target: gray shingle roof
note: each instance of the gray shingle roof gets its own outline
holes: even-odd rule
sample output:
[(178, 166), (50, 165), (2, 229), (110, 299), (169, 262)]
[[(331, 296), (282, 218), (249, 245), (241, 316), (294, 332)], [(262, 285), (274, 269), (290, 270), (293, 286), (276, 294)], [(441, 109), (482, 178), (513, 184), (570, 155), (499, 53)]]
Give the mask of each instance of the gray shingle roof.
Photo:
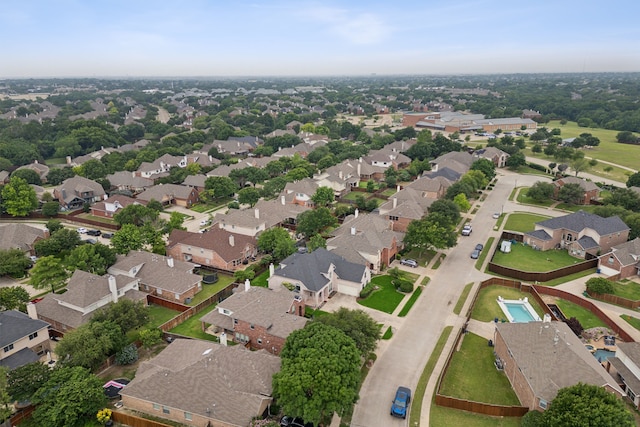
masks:
[(9, 224), (0, 226), (0, 248), (5, 250), (14, 248), (26, 251), (30, 250), (36, 240), (43, 239), (45, 235), (43, 230), (21, 223), (17, 223), (15, 224)]
[(0, 311), (0, 347), (3, 347), (33, 333), (49, 326), (49, 324), (41, 320), (32, 319), (27, 315), (16, 310)]
[(552, 238), (546, 231), (542, 230), (535, 230), (533, 231), (527, 232), (526, 235), (527, 235), (540, 240), (551, 240)]
[(536, 223), (546, 228), (555, 229), (566, 229), (576, 232), (580, 232), (586, 228), (593, 229), (601, 236), (629, 230), (629, 228), (618, 216), (614, 216), (606, 218), (580, 210), (578, 212), (564, 216), (553, 218)]
[(325, 275), (329, 270), (331, 264), (335, 265), (335, 273), (342, 279), (354, 282), (360, 282), (365, 270), (365, 266), (352, 263), (342, 257), (332, 253), (323, 248), (319, 248), (310, 253), (303, 254), (299, 253), (295, 253), (281, 262), (281, 268), (275, 271), (275, 275), (287, 278), (301, 281), (309, 289), (313, 291), (318, 291), (328, 284), (328, 280)]
[(637, 238), (619, 245), (613, 247), (612, 250), (613, 254), (617, 257), (620, 262), (620, 264), (624, 266), (633, 264), (640, 263), (640, 237)]
[(582, 236), (577, 242), (582, 248), (586, 250), (588, 249), (595, 248), (599, 247), (599, 244), (592, 238), (588, 236)]
[(28, 348), (23, 348), (17, 352), (1, 360), (0, 361), (0, 366), (5, 366), (11, 370), (25, 365), (29, 363), (37, 362), (39, 360), (39, 356), (35, 352)]

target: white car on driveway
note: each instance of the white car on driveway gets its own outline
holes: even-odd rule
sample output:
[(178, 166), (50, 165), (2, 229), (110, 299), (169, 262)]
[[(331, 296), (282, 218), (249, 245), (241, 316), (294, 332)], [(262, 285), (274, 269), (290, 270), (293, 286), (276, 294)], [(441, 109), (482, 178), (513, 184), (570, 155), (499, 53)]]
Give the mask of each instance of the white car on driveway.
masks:
[(88, 230), (86, 229), (87, 228), (81, 227), (77, 229), (77, 232), (81, 234), (86, 234)]

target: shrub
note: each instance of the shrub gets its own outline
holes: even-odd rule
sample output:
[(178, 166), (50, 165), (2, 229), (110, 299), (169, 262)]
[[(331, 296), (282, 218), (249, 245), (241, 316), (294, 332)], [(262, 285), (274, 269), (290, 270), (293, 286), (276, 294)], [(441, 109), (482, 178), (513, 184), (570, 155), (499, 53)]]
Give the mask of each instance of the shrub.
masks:
[(397, 279), (392, 282), (397, 290), (403, 293), (409, 293), (413, 291), (413, 283), (407, 280), (399, 279)]
[(138, 349), (133, 343), (124, 347), (121, 351), (116, 354), (115, 360), (116, 364), (121, 365), (128, 365), (133, 363), (138, 360)]
[(541, 165), (534, 163), (529, 163), (526, 165), (533, 169), (539, 170), (543, 172), (547, 172), (547, 167), (543, 166), (545, 165)]
[(231, 202), (227, 205), (229, 209), (240, 209), (240, 206), (238, 202), (234, 201), (232, 202)]
[(584, 329), (580, 322), (577, 318), (573, 317), (570, 318), (565, 320), (565, 322), (574, 333), (576, 336), (580, 337)]
[(603, 294), (614, 294), (614, 289), (612, 283), (606, 279), (602, 278), (592, 278), (586, 281), (586, 286), (588, 293)]
[(522, 418), (520, 426), (523, 427), (543, 427), (543, 414), (538, 411), (534, 410), (526, 413)]
[(369, 283), (364, 287), (360, 293), (360, 298), (366, 298), (371, 295), (372, 291), (373, 293), (374, 287), (375, 286), (373, 283)]

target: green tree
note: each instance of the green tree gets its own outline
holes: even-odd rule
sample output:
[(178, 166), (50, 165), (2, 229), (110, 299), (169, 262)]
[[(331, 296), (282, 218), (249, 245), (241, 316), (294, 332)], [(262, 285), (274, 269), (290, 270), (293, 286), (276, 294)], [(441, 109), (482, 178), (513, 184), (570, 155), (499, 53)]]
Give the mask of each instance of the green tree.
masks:
[(81, 245), (73, 249), (65, 259), (65, 263), (69, 272), (77, 269), (98, 275), (102, 275), (106, 274), (108, 268), (116, 262), (116, 253), (114, 249), (100, 243), (92, 245)]
[(66, 281), (68, 277), (68, 273), (64, 266), (63, 261), (51, 255), (49, 256), (41, 257), (31, 270), (31, 276), (29, 280), (30, 285), (37, 289), (44, 289), (51, 286), (51, 291), (54, 292), (56, 288), (62, 286)]
[(4, 366), (0, 366), (0, 421), (4, 421), (11, 415), (13, 411), (10, 406), (13, 402), (9, 393), (8, 388), (7, 374), (9, 373), (9, 369)]
[(145, 328), (140, 330), (138, 336), (144, 348), (149, 349), (155, 345), (162, 342), (162, 331), (157, 328)]
[(59, 211), (60, 207), (60, 206), (59, 202), (52, 201), (50, 202), (44, 203), (42, 206), (42, 214), (45, 216), (49, 217), (53, 217), (57, 215)]
[(49, 231), (50, 235), (54, 234), (54, 233), (63, 228), (64, 228), (61, 221), (55, 219), (51, 219), (47, 221), (46, 226), (46, 227)]
[(295, 242), (291, 237), (286, 229), (279, 227), (275, 227), (262, 232), (259, 236), (257, 242), (258, 248), (262, 251), (273, 256), (274, 259), (281, 260), (295, 252)]
[(39, 174), (35, 171), (31, 169), (26, 168), (24, 169), (18, 169), (11, 174), (11, 177), (18, 177), (23, 179), (29, 184), (38, 185), (42, 185), (42, 181)]
[(149, 307), (140, 301), (133, 301), (122, 298), (115, 303), (111, 303), (95, 311), (90, 322), (111, 322), (119, 326), (123, 334), (143, 326), (149, 321)]
[(159, 212), (146, 206), (139, 204), (132, 204), (125, 207), (113, 216), (113, 220), (120, 225), (131, 224), (138, 226), (140, 226), (147, 222), (155, 221), (159, 217)]
[(630, 144), (636, 144), (640, 138), (636, 137), (631, 131), (620, 131), (616, 136), (616, 138), (617, 142), (621, 143)]
[(516, 152), (509, 157), (505, 163), (508, 168), (514, 170), (522, 166), (526, 165), (526, 158), (524, 154), (520, 152)]
[(563, 427), (595, 426), (610, 427), (631, 427), (635, 425), (633, 415), (626, 409), (623, 401), (612, 393), (599, 386), (580, 383), (576, 385), (560, 389), (550, 406), (543, 414), (544, 426)]
[(325, 207), (321, 207), (306, 211), (298, 215), (297, 220), (297, 226), (296, 231), (303, 234), (306, 238), (323, 231), (328, 227), (337, 225), (338, 221), (331, 213), (329, 209)]
[(37, 256), (48, 256), (52, 255), (59, 256), (66, 251), (70, 251), (81, 243), (81, 239), (79, 234), (76, 230), (61, 228), (51, 234), (49, 238), (36, 241), (34, 245)]
[(627, 188), (615, 188), (608, 197), (605, 198), (604, 203), (607, 205), (615, 205), (620, 206), (630, 211), (636, 212), (640, 212), (640, 195), (631, 189)]
[(440, 214), (430, 214), (420, 220), (415, 220), (409, 223), (404, 239), (405, 248), (409, 250), (415, 249), (419, 251), (420, 257), (425, 250), (438, 249), (445, 249), (454, 246), (457, 240), (457, 236), (452, 225), (447, 218)]
[(316, 191), (311, 198), (315, 205), (319, 207), (326, 207), (332, 204), (334, 200), (334, 194), (333, 190), (329, 187), (321, 186)]
[(252, 187), (248, 187), (242, 189), (238, 191), (238, 202), (244, 204), (248, 204), (252, 207), (259, 201), (260, 197), (260, 191), (257, 189)]
[(445, 199), (439, 199), (431, 204), (428, 210), (429, 214), (433, 213), (437, 213), (441, 214), (447, 218), (451, 224), (457, 224), (460, 220), (460, 209), (454, 201)]
[(313, 234), (315, 235), (311, 236), (307, 245), (310, 252), (313, 252), (315, 249), (322, 248), (326, 249), (326, 240), (319, 234)]
[(630, 229), (629, 240), (632, 240), (640, 236), (640, 213), (632, 213), (623, 218), (625, 223)]
[(640, 187), (640, 172), (636, 172), (636, 173), (630, 175), (627, 180), (626, 185), (628, 187)]
[(47, 180), (48, 184), (56, 186), (62, 184), (62, 182), (76, 175), (72, 168), (68, 167), (64, 167), (62, 168), (51, 168), (47, 176)]
[(471, 207), (471, 205), (467, 199), (465, 194), (463, 193), (459, 193), (461, 194), (457, 194), (454, 198), (453, 201), (458, 207), (462, 212), (467, 212)]
[(316, 321), (335, 327), (343, 332), (354, 341), (362, 357), (365, 358), (376, 349), (377, 343), (381, 336), (380, 325), (364, 311), (359, 309), (353, 310), (343, 307), (336, 311), (323, 316), (319, 316)]
[(8, 389), (11, 396), (15, 401), (30, 401), (36, 392), (49, 378), (52, 371), (50, 367), (40, 362), (32, 362), (14, 369), (9, 372), (8, 379)]
[(324, 416), (351, 406), (357, 399), (360, 380), (360, 354), (353, 340), (343, 332), (331, 326), (316, 322), (312, 322), (304, 328), (295, 331), (287, 338), (281, 354), (281, 370), (273, 376), (273, 393), (285, 413), (300, 417), (317, 425)]
[(55, 351), (61, 365), (70, 367), (79, 366), (89, 369), (94, 370), (104, 362), (107, 357), (114, 354), (122, 349), (126, 343), (126, 337), (118, 325), (112, 322), (89, 322), (73, 330), (66, 333), (64, 337), (56, 346)]
[(569, 204), (580, 204), (584, 198), (584, 191), (579, 184), (574, 184), (570, 183), (564, 185), (559, 189), (558, 194), (558, 200), (562, 201)]
[(537, 202), (541, 202), (552, 199), (554, 195), (555, 187), (552, 183), (540, 181), (536, 181), (527, 191), (526, 195), (534, 201)]
[(0, 250), (0, 276), (11, 276), (15, 278), (19, 278), (24, 276), (26, 271), (31, 265), (30, 259), (26, 257), (24, 252), (20, 249), (8, 249), (6, 250)]
[(1, 195), (6, 212), (15, 217), (23, 217), (28, 215), (38, 207), (38, 200), (35, 191), (24, 179), (17, 177), (12, 177), (9, 182), (2, 188)]
[(210, 198), (217, 199), (233, 196), (238, 189), (238, 187), (235, 182), (231, 179), (227, 177), (210, 177), (205, 180), (205, 188)]
[(86, 369), (79, 367), (67, 367), (54, 370), (50, 377), (34, 395), (33, 402), (36, 406), (32, 416), (37, 425), (56, 427), (70, 427), (83, 426), (88, 420), (92, 420), (97, 412), (106, 405), (107, 401), (102, 387), (103, 381)]
[(13, 310), (18, 310), (26, 312), (26, 304), (30, 299), (29, 293), (21, 286), (13, 286), (11, 287), (4, 287), (0, 288), (0, 311)]
[(144, 246), (144, 242), (142, 234), (139, 228), (133, 224), (125, 224), (116, 232), (114, 234), (111, 240), (111, 244), (118, 254), (126, 254), (132, 250), (141, 250)]
[(470, 169), (475, 170), (482, 172), (485, 176), (487, 180), (491, 180), (495, 177), (496, 173), (496, 168), (493, 162), (488, 159), (482, 158), (473, 162)]
[(186, 230), (186, 227), (183, 225), (185, 217), (180, 212), (174, 211), (170, 213), (170, 218), (166, 223), (162, 230), (163, 234), (170, 234), (172, 230), (176, 229), (177, 230)]
[(91, 159), (79, 166), (78, 174), (89, 179), (94, 180), (100, 179), (105, 177), (108, 173), (107, 169), (104, 164), (100, 161), (96, 159)]

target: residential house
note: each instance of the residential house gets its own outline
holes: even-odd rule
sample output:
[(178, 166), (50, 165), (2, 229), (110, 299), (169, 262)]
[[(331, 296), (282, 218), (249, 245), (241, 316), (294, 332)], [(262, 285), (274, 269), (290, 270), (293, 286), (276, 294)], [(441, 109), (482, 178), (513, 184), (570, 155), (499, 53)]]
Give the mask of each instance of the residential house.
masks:
[(433, 199), (440, 199), (444, 197), (448, 188), (452, 185), (452, 182), (445, 178), (440, 176), (433, 177), (435, 178), (424, 177), (418, 178), (409, 184), (404, 188), (410, 188), (421, 193), (422, 197)]
[(126, 255), (118, 255), (116, 263), (107, 270), (111, 275), (122, 275), (139, 280), (140, 290), (172, 301), (187, 302), (192, 298), (202, 289), (201, 276), (193, 272), (198, 265), (194, 263), (176, 260), (171, 257), (167, 257), (144, 251), (131, 251)]
[(524, 234), (524, 243), (544, 251), (555, 248), (566, 249), (570, 255), (580, 258), (592, 258), (602, 253), (610, 252), (611, 248), (627, 241), (631, 229), (617, 216), (603, 218), (597, 215), (582, 211), (546, 220), (536, 223), (535, 230)]
[(14, 249), (18, 249), (22, 251), (27, 255), (35, 255), (34, 244), (38, 241), (49, 237), (49, 230), (37, 228), (23, 223), (8, 223), (10, 224), (0, 225), (0, 249), (5, 250)]
[(120, 391), (124, 408), (194, 426), (231, 427), (243, 427), (248, 425), (254, 417), (262, 416), (272, 402), (272, 377), (280, 368), (280, 358), (264, 351), (251, 351), (241, 346), (226, 346), (209, 341), (177, 339), (152, 359), (141, 363), (134, 379)]
[(553, 182), (554, 186), (554, 198), (557, 199), (560, 190), (564, 185), (569, 184), (574, 184), (579, 185), (583, 192), (582, 197), (578, 204), (586, 205), (590, 204), (592, 200), (598, 199), (600, 191), (599, 187), (592, 182), (580, 178), (574, 177), (563, 177)]
[(394, 141), (390, 144), (388, 144), (384, 147), (385, 149), (397, 152), (404, 153), (417, 143), (417, 139), (411, 139), (407, 140)]
[(135, 199), (127, 196), (116, 194), (106, 199), (91, 206), (91, 215), (107, 218), (111, 218), (121, 210), (126, 207), (133, 204), (146, 205), (147, 201)]
[(281, 226), (289, 228), (294, 228), (299, 214), (310, 208), (298, 204), (286, 203), (285, 197), (281, 196), (279, 200), (260, 200), (253, 208), (240, 210), (231, 209), (225, 214), (216, 214), (214, 221), (214, 225), (231, 232), (242, 234), (249, 236), (256, 236), (263, 231), (277, 226)]
[(412, 188), (408, 187), (396, 193), (386, 202), (379, 207), (379, 214), (393, 222), (393, 230), (399, 232), (406, 232), (409, 224), (414, 220), (419, 220), (427, 214), (429, 206), (438, 199), (424, 197), (423, 193)]
[(44, 321), (37, 319), (32, 308), (33, 304), (29, 302), (28, 309), (30, 315), (28, 315), (16, 310), (0, 311), (0, 367), (6, 367), (11, 370), (33, 362), (37, 362), (46, 352), (50, 351), (48, 330), (49, 324)]
[[(314, 175), (313, 179), (317, 182), (318, 186), (322, 186), (332, 188), (337, 198), (345, 195), (350, 192), (353, 187), (357, 187), (360, 180), (360, 174), (362, 167), (360, 161), (346, 160), (342, 162)], [(372, 173), (376, 171), (371, 171)]]
[[(465, 151), (459, 152), (449, 152), (442, 155), (437, 158), (430, 161), (431, 171), (423, 174), (430, 177), (436, 176), (436, 173), (444, 169), (449, 169), (461, 176), (468, 172), (474, 160), (472, 155)], [(457, 178), (451, 181), (457, 181)]]
[(300, 296), (284, 287), (277, 290), (254, 286), (247, 284), (243, 287), (239, 287), (233, 295), (218, 304), (216, 309), (201, 317), (203, 330), (210, 331), (215, 334), (225, 333), (228, 338), (232, 338), (235, 342), (247, 345), (253, 350), (263, 349), (275, 355), (279, 355), (289, 334), (296, 330), (301, 329), (306, 325), (307, 320), (304, 316), (305, 305)]
[(627, 396), (636, 408), (640, 408), (640, 343), (636, 342), (618, 342), (615, 357), (609, 357), (607, 360), (607, 369), (618, 381)]
[(167, 244), (167, 255), (177, 259), (223, 270), (232, 271), (242, 267), (251, 258), (257, 256), (257, 242), (255, 237), (236, 233), (214, 226), (202, 233), (196, 233), (180, 230), (173, 230), (169, 236)]
[(371, 280), (371, 270), (363, 264), (351, 263), (342, 257), (323, 248), (319, 248), (310, 253), (295, 253), (280, 262), (280, 267), (268, 278), (269, 288), (278, 289), (285, 283), (293, 287), (295, 292), (300, 295), (305, 303), (316, 308), (324, 304), (334, 292), (355, 296), (359, 296), (360, 292)]
[(158, 201), (164, 205), (170, 205), (174, 204), (178, 206), (189, 207), (196, 203), (199, 199), (198, 191), (195, 188), (187, 186), (175, 184), (158, 184), (145, 190), (136, 196), (136, 199), (147, 203), (152, 200)]
[(610, 276), (619, 275), (619, 279), (622, 279), (635, 276), (640, 276), (640, 236), (634, 239), (612, 247), (611, 251), (600, 256), (598, 262), (598, 269), (604, 274)]
[(548, 317), (544, 322), (512, 323), (497, 323), (494, 338), (496, 360), (503, 369), (522, 405), (532, 410), (544, 411), (548, 408), (560, 389), (581, 383), (603, 387), (608, 391), (623, 395), (622, 391), (615, 381), (592, 354), (588, 351), (580, 340), (564, 322), (550, 321)]
[(135, 173), (136, 176), (147, 178), (156, 179), (167, 175), (169, 171), (172, 167), (179, 167), (183, 168), (187, 166), (187, 156), (173, 156), (169, 154), (165, 154), (152, 162), (143, 162), (139, 167)]
[(377, 166), (382, 168), (385, 170), (391, 167), (397, 170), (410, 164), (411, 159), (402, 153), (385, 148), (383, 149), (371, 151), (367, 156), (363, 157), (363, 160), (373, 166)]
[(83, 207), (85, 203), (91, 204), (102, 200), (106, 198), (106, 193), (102, 186), (98, 183), (92, 180), (79, 176), (75, 176), (66, 180), (59, 186), (54, 189), (53, 197), (59, 201), (61, 207), (70, 210), (77, 209)]
[(46, 164), (39, 163), (36, 159), (33, 163), (21, 166), (15, 170), (27, 169), (34, 171), (40, 178), (44, 182), (45, 182), (50, 169)]
[(106, 176), (106, 178), (110, 183), (112, 189), (129, 192), (134, 195), (140, 193), (146, 189), (154, 185), (154, 179), (146, 178), (140, 176), (136, 176), (134, 173), (126, 171), (120, 171)]
[(206, 154), (202, 154), (194, 152), (194, 153), (186, 155), (187, 163), (188, 164), (196, 163), (203, 167), (207, 167), (209, 168), (217, 166), (221, 164), (220, 160), (210, 155)]
[(206, 180), (209, 177), (203, 174), (199, 174), (197, 175), (188, 175), (182, 183), (182, 185), (193, 188), (200, 194), (205, 190), (205, 186)]
[(293, 182), (289, 182), (286, 184), (281, 197), (285, 197), (291, 203), (311, 208), (315, 206), (312, 197), (320, 186), (316, 181), (311, 178), (307, 178), (302, 180)]
[(356, 208), (355, 214), (347, 217), (339, 228), (333, 231), (333, 236), (326, 241), (326, 248), (331, 252), (342, 257), (349, 262), (361, 265), (365, 265), (374, 273), (379, 273), (392, 263), (402, 246), (403, 233), (393, 231), (393, 222), (385, 217), (373, 214), (360, 214)]
[(139, 280), (122, 275), (114, 275), (100, 276), (80, 270), (75, 270), (67, 285), (67, 291), (61, 294), (53, 293), (46, 294), (42, 300), (35, 304), (38, 318), (49, 323), (53, 329), (63, 333), (76, 328), (90, 320), (94, 311), (122, 298), (138, 301), (146, 301), (146, 295), (139, 291)]
[(487, 159), (491, 161), (497, 168), (505, 168), (507, 159), (511, 156), (509, 154), (495, 147), (487, 147), (477, 150), (475, 150), (472, 155), (474, 160), (481, 159)]

